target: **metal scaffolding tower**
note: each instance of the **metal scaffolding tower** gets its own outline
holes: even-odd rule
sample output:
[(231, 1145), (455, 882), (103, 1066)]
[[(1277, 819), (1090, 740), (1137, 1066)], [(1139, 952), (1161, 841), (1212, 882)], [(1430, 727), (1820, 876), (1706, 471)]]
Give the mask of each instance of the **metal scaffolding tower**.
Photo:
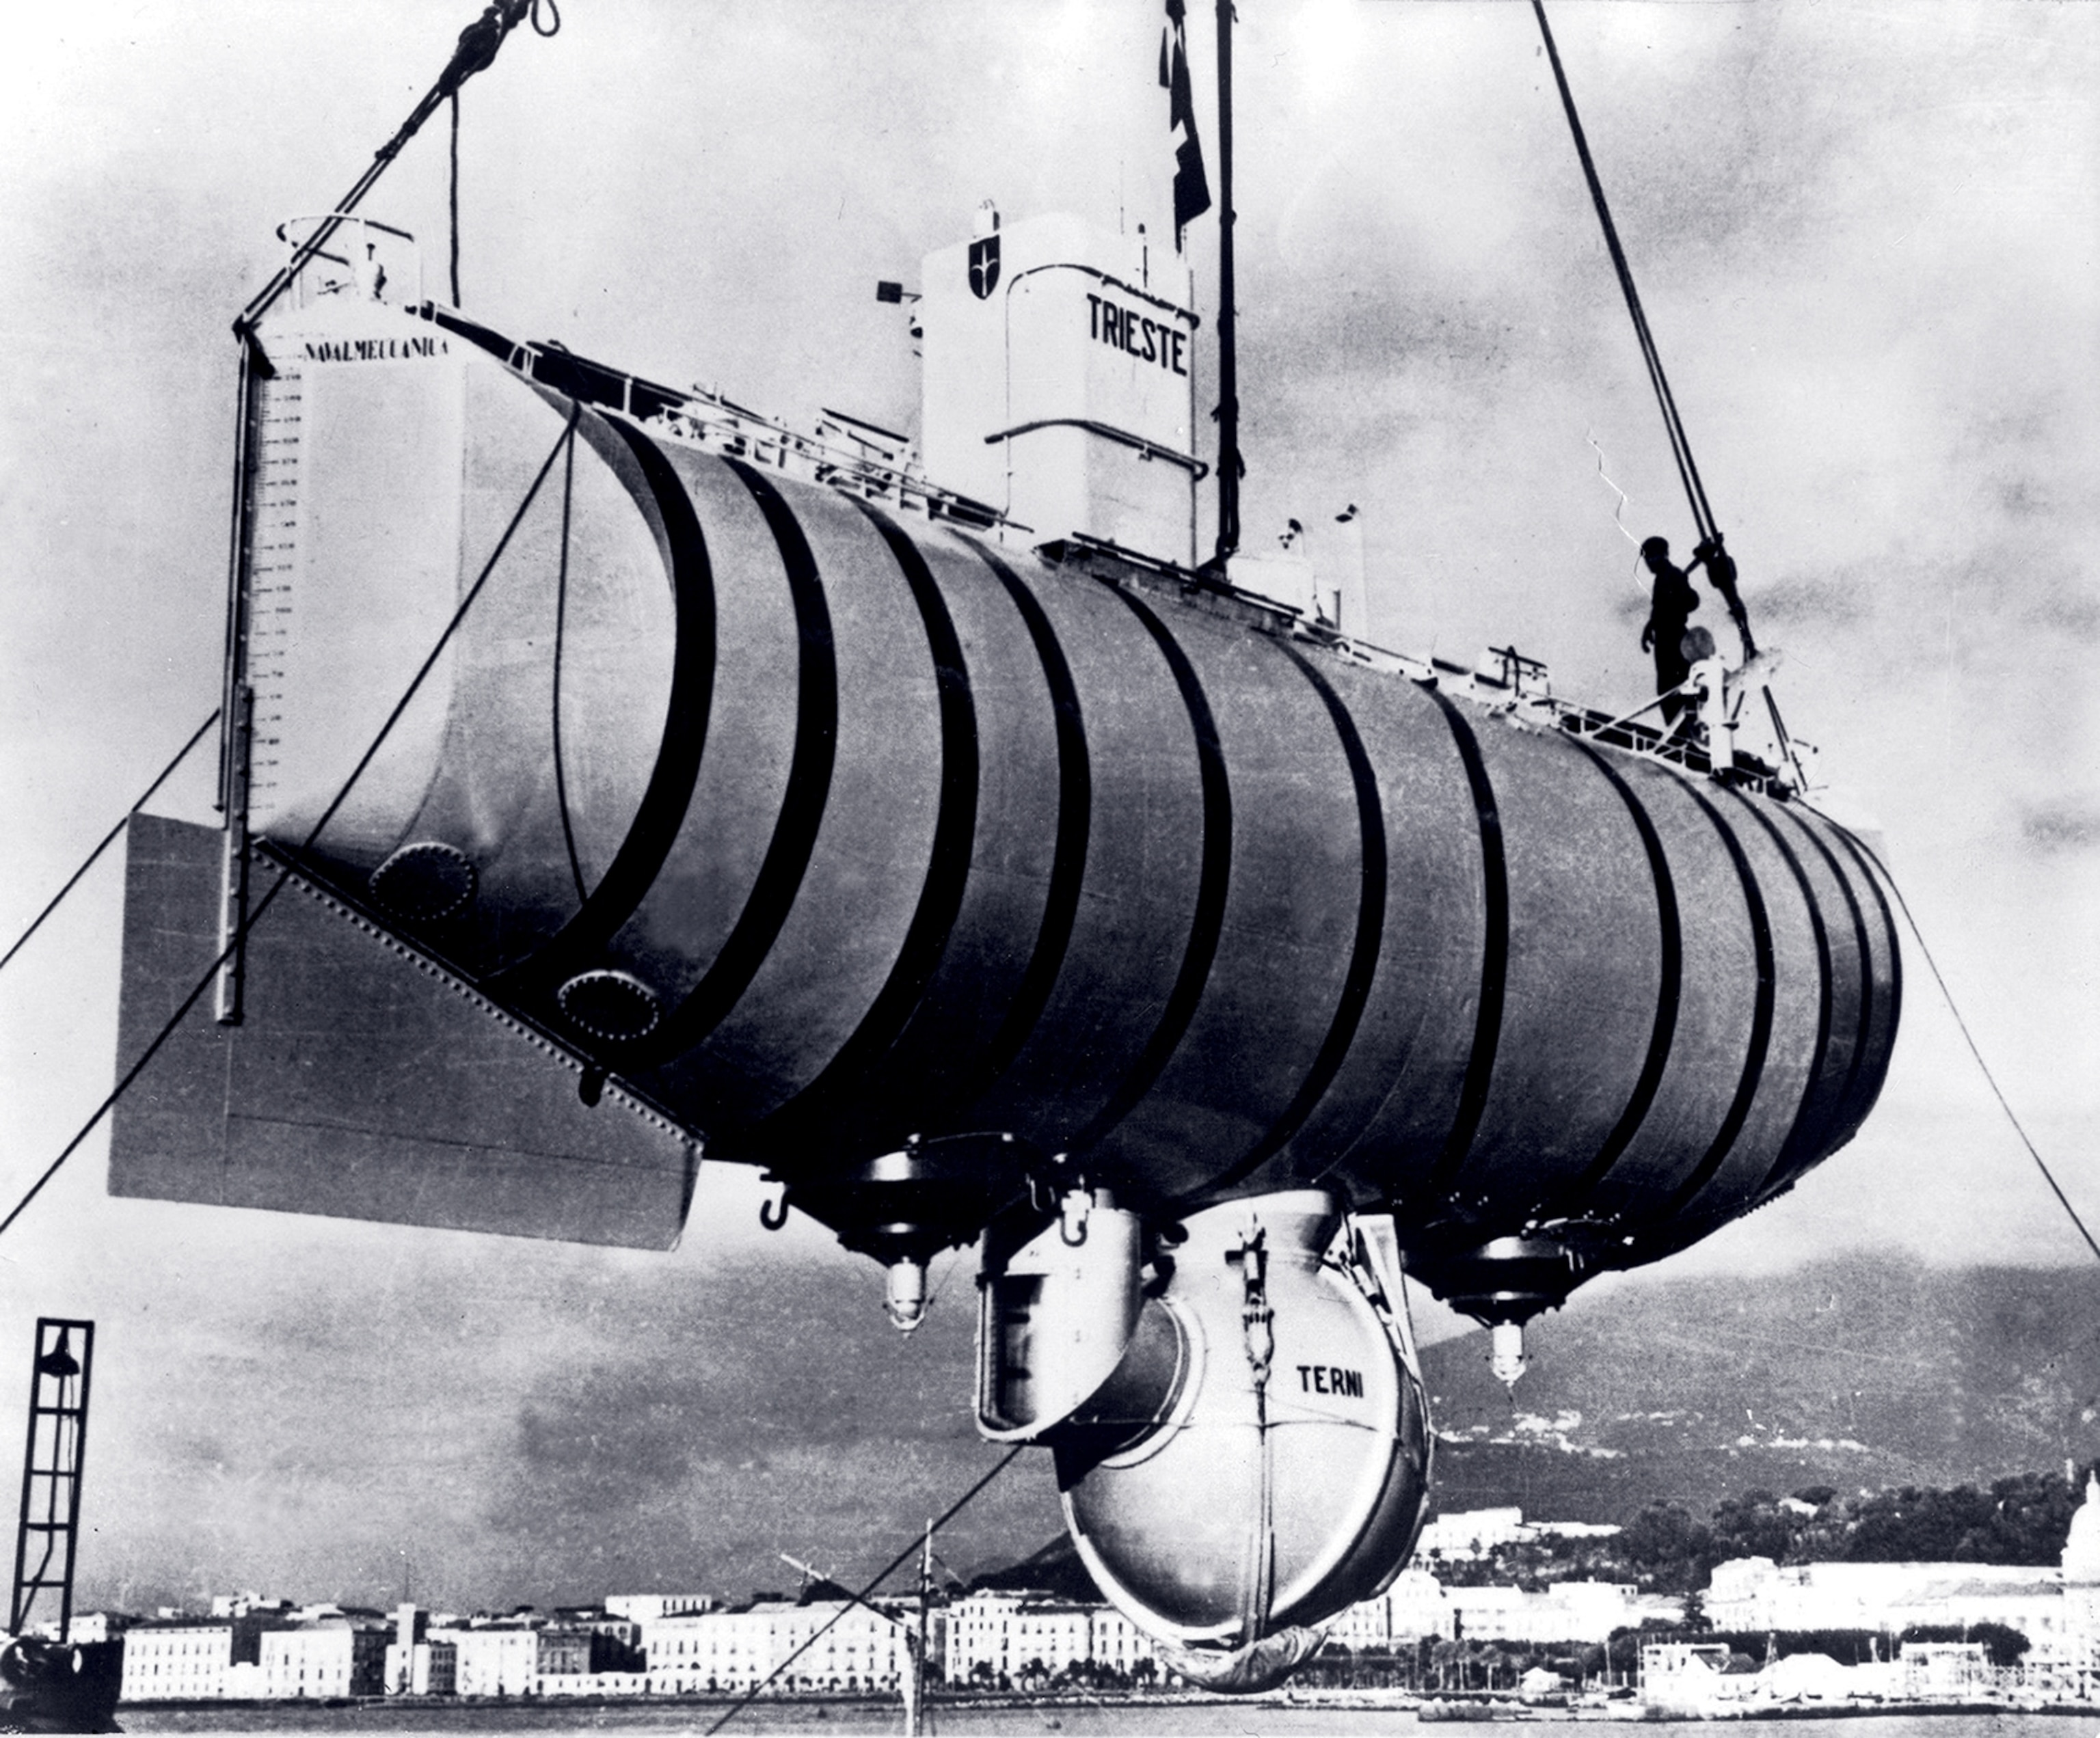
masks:
[(95, 1329), (92, 1321), (41, 1317), (37, 1324), (20, 1524), (8, 1633), (20, 1636), (29, 1624), (38, 1594), (55, 1590), (60, 1603), (58, 1639), (69, 1639), (88, 1400)]

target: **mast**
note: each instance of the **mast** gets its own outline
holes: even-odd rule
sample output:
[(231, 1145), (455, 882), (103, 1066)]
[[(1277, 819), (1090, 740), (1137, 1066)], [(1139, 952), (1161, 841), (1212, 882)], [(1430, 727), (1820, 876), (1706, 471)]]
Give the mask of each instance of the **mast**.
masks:
[(920, 1738), (924, 1727), (924, 1711), (926, 1691), (931, 1580), (932, 1523), (929, 1519), (924, 1534), (919, 1575), (916, 1634), (910, 1639), (911, 1679), (907, 1689), (906, 1738)]
[(1232, 47), (1233, 0), (1216, 0), (1216, 36), (1220, 191), (1220, 249), (1219, 364), (1218, 527), (1215, 551), (1208, 567), (1218, 580), (1224, 580), (1227, 562), (1240, 541), (1238, 421), (1235, 336), (1232, 95)]
[(263, 381), (271, 372), (251, 329), (240, 333), (227, 620), (221, 706), (221, 757), (218, 805), (223, 814), (218, 939), (222, 955), (215, 986), (214, 1016), (223, 1026), (242, 1023), (245, 937), (249, 922), (249, 807), (252, 759), (253, 691), (249, 681), (249, 655), (254, 590), (254, 499), (259, 465)]

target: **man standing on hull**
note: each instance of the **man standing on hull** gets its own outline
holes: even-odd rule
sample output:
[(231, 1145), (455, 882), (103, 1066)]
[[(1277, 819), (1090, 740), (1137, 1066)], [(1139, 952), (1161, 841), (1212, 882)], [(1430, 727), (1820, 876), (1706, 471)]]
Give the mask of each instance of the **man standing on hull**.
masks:
[(1682, 645), (1690, 613), (1700, 607), (1700, 599), (1685, 573), (1670, 561), (1667, 539), (1652, 536), (1642, 544), (1639, 553), (1653, 577), (1651, 612), (1641, 633), (1641, 649), (1654, 653), (1657, 690), (1665, 723), (1673, 726), (1687, 704), (1683, 695), (1676, 692), (1688, 678), (1691, 667)]

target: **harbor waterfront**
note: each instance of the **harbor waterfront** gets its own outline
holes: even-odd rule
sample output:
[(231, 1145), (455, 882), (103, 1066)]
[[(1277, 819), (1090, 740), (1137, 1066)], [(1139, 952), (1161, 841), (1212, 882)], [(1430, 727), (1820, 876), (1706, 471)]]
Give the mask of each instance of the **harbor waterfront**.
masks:
[[(1106, 1703), (1058, 1701), (933, 1703), (927, 1710), (929, 1731), (1005, 1738), (1058, 1731), (1084, 1738), (1117, 1733), (1158, 1735), (1162, 1738), (1206, 1734), (1371, 1734), (1424, 1723), (1414, 1706), (1298, 1698), (1230, 1701), (1202, 1699)], [(126, 1716), (126, 1731), (191, 1733), (273, 1731), (326, 1731), (351, 1728), (398, 1731), (598, 1730), (641, 1732), (704, 1730), (721, 1711), (717, 1703), (696, 1702), (670, 1705), (601, 1707), (585, 1710), (542, 1706), (475, 1705), (440, 1709), (425, 1705), (151, 1710)], [(1922, 1713), (1807, 1714), (1730, 1722), (1728, 1731), (1745, 1735), (1792, 1731), (1802, 1721), (1843, 1718), (1855, 1738), (1948, 1738), (1952, 1732), (1990, 1734), (1992, 1738), (2062, 1738), (2094, 1728), (2093, 1718), (1968, 1706)], [(869, 1701), (770, 1703), (736, 1723), (741, 1732), (890, 1732), (897, 1728), (895, 1705)], [(1641, 1723), (1650, 1731), (1697, 1730), (1708, 1722), (1665, 1720)]]
[[(614, 1595), (598, 1604), (468, 1615), (220, 1595), (205, 1612), (77, 1616), (73, 1643), (121, 1650), (122, 1713), (126, 1729), (253, 1730), (353, 1717), (396, 1729), (493, 1724), (684, 1726), (733, 1712), (761, 1728), (885, 1724), (921, 1674), (928, 1693), (919, 1710), (963, 1730), (1050, 1730), (1075, 1721), (1146, 1730), (1269, 1730), (1274, 1725), (1554, 1720), (1624, 1723), (1961, 1714), (1971, 1718), (2027, 1714), (2100, 1714), (2100, 1474), (2089, 1470), (2076, 1508), (2074, 1480), (2054, 1480), (2059, 1564), (1727, 1559), (1675, 1595), (1599, 1577), (1604, 1567), (1643, 1579), (1639, 1530), (1526, 1520), (1515, 1507), (1445, 1514), (1425, 1529), (1421, 1555), (1388, 1588), (1339, 1615), (1288, 1692), (1226, 1704), (1198, 1695), (1180, 1662), (1112, 1607), (1043, 1586), (920, 1587), (917, 1598), (855, 1595), (811, 1570), (798, 1597), (766, 1594), (732, 1603), (704, 1593)], [(1785, 1499), (1829, 1525), (1842, 1506)], [(1586, 1565), (1584, 1579), (1551, 1580), (1555, 1559)], [(1939, 1494), (1905, 1489), (1901, 1501), (1929, 1512)], [(1996, 1487), (2007, 1506), (2022, 1480)]]

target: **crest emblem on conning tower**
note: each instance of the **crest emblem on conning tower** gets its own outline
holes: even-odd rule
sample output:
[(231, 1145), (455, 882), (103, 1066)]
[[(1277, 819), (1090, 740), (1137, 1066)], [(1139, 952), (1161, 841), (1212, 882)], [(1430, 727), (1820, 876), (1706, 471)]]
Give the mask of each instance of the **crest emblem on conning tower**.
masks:
[(988, 298), (998, 284), (1000, 269), (1000, 236), (995, 232), (973, 241), (968, 248), (968, 265), (969, 284), (974, 295), (980, 299)]

